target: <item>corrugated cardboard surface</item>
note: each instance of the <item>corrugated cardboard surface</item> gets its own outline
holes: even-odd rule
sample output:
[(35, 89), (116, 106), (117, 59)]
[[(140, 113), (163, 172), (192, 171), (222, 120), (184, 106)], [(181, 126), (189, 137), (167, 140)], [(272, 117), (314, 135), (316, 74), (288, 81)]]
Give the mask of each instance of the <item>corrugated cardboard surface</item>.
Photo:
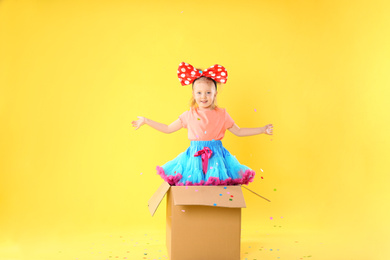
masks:
[(195, 205), (214, 206), (218, 207), (241, 208), (245, 208), (246, 206), (244, 198), (242, 191), (241, 186), (176, 186), (171, 188), (174, 199), (174, 205)]
[(168, 183), (164, 182), (153, 195), (148, 204), (151, 215), (154, 214), (166, 193), (167, 193), (166, 228), (167, 249), (171, 260), (240, 260), (241, 220), (241, 208), (247, 207), (246, 206), (241, 186), (170, 186)]
[(167, 182), (163, 182), (157, 190), (149, 200), (148, 203), (148, 207), (151, 214), (153, 216), (158, 207), (166, 193), (169, 190), (170, 186)]
[[(168, 191), (167, 206), (167, 242), (168, 252), (171, 260), (240, 260), (240, 254), (241, 214), (241, 208), (237, 207), (230, 207), (218, 206), (218, 202), (221, 205), (225, 203), (221, 198), (225, 195), (233, 195), (232, 200), (226, 196), (228, 202), (233, 202), (237, 195), (237, 199), (240, 193), (235, 189), (230, 191), (221, 186), (222, 190), (215, 186), (210, 187), (204, 186), (200, 189), (198, 185), (191, 187), (173, 187)], [(206, 189), (198, 195), (190, 196), (195, 198), (199, 196), (204, 198), (199, 198), (194, 201), (190, 198), (190, 203), (199, 203), (199, 200), (208, 203), (217, 204), (217, 206), (184, 205), (176, 205), (176, 198), (180, 204), (187, 199), (188, 192), (193, 193), (201, 192), (202, 188)], [(217, 191), (217, 196), (212, 195)], [(236, 186), (235, 188), (241, 189)]]

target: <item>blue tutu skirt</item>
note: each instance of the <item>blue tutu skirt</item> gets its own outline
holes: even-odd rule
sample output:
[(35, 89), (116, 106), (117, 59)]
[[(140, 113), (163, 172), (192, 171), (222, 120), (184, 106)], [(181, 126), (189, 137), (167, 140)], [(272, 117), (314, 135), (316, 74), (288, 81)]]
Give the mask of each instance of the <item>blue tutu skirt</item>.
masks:
[[(157, 166), (157, 173), (167, 182), (172, 186), (195, 185), (237, 185), (244, 184), (248, 185), (249, 182), (252, 182), (255, 175), (255, 172), (248, 167), (240, 164), (234, 155), (233, 157), (222, 145), (221, 140), (214, 140), (212, 141), (191, 141), (190, 147), (184, 152), (180, 154), (174, 159), (161, 166)], [(193, 156), (206, 152), (209, 156), (204, 155), (203, 160), (201, 155), (197, 156)], [(206, 170), (204, 161), (208, 159), (207, 168)]]

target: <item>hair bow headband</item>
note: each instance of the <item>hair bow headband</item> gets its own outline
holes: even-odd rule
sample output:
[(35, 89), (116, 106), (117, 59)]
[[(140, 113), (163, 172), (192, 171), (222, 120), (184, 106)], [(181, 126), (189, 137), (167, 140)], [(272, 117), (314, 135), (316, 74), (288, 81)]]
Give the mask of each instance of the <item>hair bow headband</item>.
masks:
[(227, 72), (225, 68), (223, 66), (216, 64), (206, 69), (202, 72), (201, 70), (198, 70), (191, 65), (187, 63), (181, 62), (178, 69), (177, 74), (180, 82), (182, 86), (188, 85), (191, 84), (194, 80), (203, 76), (208, 77), (218, 82), (222, 83), (226, 83), (227, 79)]

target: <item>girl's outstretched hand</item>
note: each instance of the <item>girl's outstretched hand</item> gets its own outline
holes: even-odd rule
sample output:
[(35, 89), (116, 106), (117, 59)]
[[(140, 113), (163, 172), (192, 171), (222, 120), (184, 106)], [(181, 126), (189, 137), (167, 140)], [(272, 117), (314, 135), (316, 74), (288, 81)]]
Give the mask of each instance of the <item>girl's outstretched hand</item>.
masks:
[(273, 125), (271, 124), (267, 124), (269, 125), (264, 126), (265, 130), (265, 134), (272, 135), (273, 135)]
[(136, 121), (132, 121), (132, 126), (135, 127), (135, 131), (136, 130), (141, 127), (141, 126), (145, 124), (145, 119), (146, 121), (145, 117), (142, 117), (138, 116), (139, 119)]

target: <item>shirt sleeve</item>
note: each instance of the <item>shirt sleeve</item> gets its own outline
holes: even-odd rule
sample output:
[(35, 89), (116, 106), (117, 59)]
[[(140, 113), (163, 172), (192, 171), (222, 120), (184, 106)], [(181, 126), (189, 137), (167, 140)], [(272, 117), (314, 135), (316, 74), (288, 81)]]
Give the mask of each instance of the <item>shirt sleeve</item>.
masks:
[(179, 117), (180, 120), (183, 127), (183, 128), (187, 128), (188, 124), (188, 115), (189, 111), (185, 111), (187, 112), (182, 113)]
[(230, 128), (234, 125), (234, 121), (231, 117), (227, 112), (225, 109), (225, 129), (229, 129)]

